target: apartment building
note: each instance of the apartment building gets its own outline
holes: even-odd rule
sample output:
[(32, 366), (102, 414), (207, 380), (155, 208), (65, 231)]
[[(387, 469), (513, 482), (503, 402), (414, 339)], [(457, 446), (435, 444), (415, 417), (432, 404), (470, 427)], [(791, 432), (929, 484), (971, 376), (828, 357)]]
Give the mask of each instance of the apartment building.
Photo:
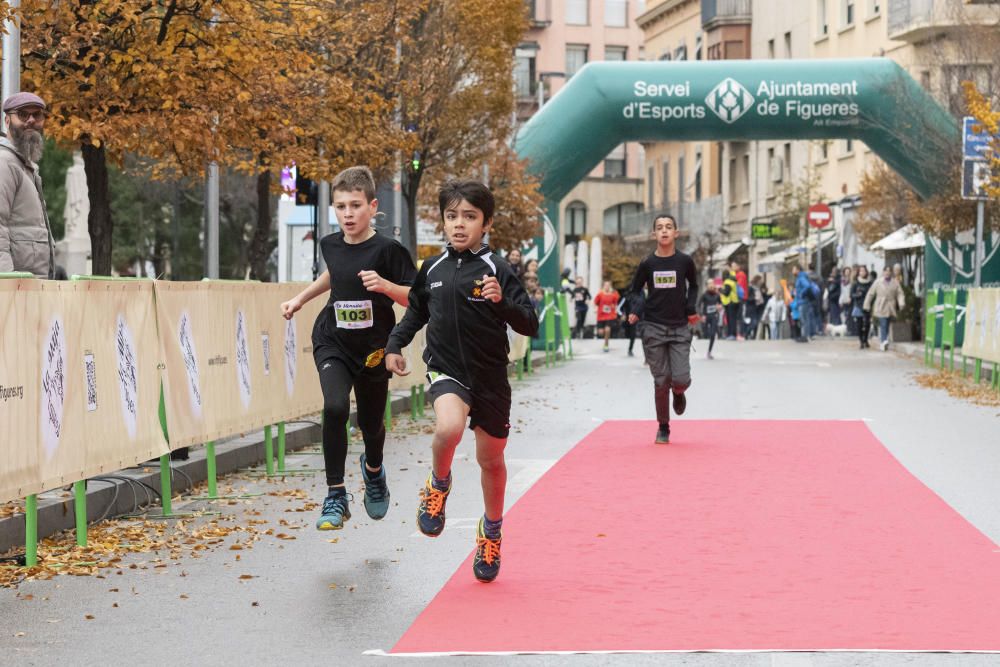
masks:
[[(515, 75), (518, 103), (518, 120), (524, 122), (549, 100), (588, 62), (638, 60), (643, 58), (642, 33), (635, 20), (645, 9), (643, 0), (527, 0), (531, 27), (516, 52)], [(617, 147), (560, 202), (561, 245), (594, 235), (628, 235), (644, 206), (643, 186), (644, 154), (640, 143), (628, 142)]]
[[(692, 142), (657, 142), (646, 144), (646, 206), (651, 210), (668, 212), (677, 218), (683, 234), (685, 250), (702, 253), (707, 260), (718, 266), (742, 249), (738, 231), (745, 227), (746, 219), (733, 223), (724, 201), (741, 201), (747, 187), (736, 187), (728, 181), (727, 156), (742, 156), (746, 151), (742, 144), (707, 141)], [(636, 19), (644, 34), (646, 60), (665, 61), (739, 59), (749, 57), (751, 0), (655, 0), (647, 3), (647, 10)]]

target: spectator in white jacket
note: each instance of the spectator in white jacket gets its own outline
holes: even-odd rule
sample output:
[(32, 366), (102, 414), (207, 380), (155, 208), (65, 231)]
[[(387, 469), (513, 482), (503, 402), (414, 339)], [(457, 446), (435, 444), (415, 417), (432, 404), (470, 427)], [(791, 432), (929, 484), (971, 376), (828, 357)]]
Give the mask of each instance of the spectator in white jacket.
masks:
[(774, 292), (769, 299), (763, 311), (763, 320), (769, 324), (770, 335), (773, 340), (777, 340), (781, 338), (781, 325), (786, 319), (786, 308), (783, 300), (778, 292)]

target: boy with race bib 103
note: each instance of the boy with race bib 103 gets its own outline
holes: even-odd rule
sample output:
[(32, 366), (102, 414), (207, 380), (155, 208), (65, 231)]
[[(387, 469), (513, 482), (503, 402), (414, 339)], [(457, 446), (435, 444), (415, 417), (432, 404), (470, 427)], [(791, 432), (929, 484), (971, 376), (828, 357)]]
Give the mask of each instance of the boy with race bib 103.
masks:
[(386, 340), (395, 323), (393, 302), (406, 306), (416, 270), (409, 254), (397, 241), (377, 233), (370, 223), (378, 209), (374, 180), (368, 167), (356, 166), (341, 172), (332, 183), (333, 203), (341, 230), (323, 238), (319, 244), (327, 270), (294, 298), (282, 304), (283, 317), (290, 319), (305, 303), (329, 290), (329, 302), (317, 318), (312, 331), (313, 352), (324, 399), (323, 449), (328, 490), (316, 527), (320, 530), (340, 530), (351, 515), (344, 479), (348, 444), (346, 426), (350, 413), (350, 393), (353, 387), (357, 405), (357, 421), (364, 440), (365, 452), (359, 459), (365, 488), (364, 504), (369, 517), (379, 521), (388, 511), (390, 497), (383, 462), (385, 431), (383, 417), (388, 394), (389, 375), (384, 362)]

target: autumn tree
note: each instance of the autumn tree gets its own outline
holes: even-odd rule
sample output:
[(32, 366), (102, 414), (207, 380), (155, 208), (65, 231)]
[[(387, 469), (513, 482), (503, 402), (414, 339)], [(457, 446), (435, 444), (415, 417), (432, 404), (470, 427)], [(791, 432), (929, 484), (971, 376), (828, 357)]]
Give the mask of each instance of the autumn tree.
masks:
[(53, 134), (67, 144), (78, 144), (83, 152), (91, 200), (90, 226), (94, 272), (107, 274), (111, 268), (111, 217), (107, 163), (120, 164), (128, 153), (152, 159), (151, 176), (165, 178), (200, 176), (212, 160), (235, 170), (257, 175), (258, 220), (248, 248), (254, 275), (261, 275), (270, 248), (272, 175), (291, 160), (307, 166), (319, 178), (351, 162), (371, 161), (399, 146), (384, 129), (391, 107), (378, 69), (395, 50), (381, 43), (397, 29), (398, 8), (408, 3), (371, 0), (318, 0), (301, 4), (272, 0), (220, 0), (209, 4), (193, 0), (165, 0), (155, 3), (133, 0), (99, 0), (84, 4), (29, 0), (25, 4), (26, 79), (52, 101)]
[(401, 52), (399, 76), (401, 126), (411, 135), (412, 148), (404, 162), (402, 190), (407, 203), (409, 238), (415, 242), (419, 195), (423, 180), (441, 181), (439, 174), (469, 174), (476, 165), (485, 164), (511, 133), (510, 124), (515, 102), (512, 82), (513, 52), (527, 28), (527, 10), (523, 0), (430, 0), (413, 22), (406, 38), (400, 41)]

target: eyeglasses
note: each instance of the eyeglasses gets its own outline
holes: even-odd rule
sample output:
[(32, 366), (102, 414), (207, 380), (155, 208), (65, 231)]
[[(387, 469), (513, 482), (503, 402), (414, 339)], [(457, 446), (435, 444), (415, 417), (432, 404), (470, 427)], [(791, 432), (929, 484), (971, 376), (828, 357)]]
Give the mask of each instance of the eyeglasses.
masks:
[(27, 122), (32, 119), (38, 122), (43, 122), (47, 116), (47, 111), (40, 109), (39, 110), (31, 112), (24, 110), (17, 110), (13, 112), (21, 122)]

